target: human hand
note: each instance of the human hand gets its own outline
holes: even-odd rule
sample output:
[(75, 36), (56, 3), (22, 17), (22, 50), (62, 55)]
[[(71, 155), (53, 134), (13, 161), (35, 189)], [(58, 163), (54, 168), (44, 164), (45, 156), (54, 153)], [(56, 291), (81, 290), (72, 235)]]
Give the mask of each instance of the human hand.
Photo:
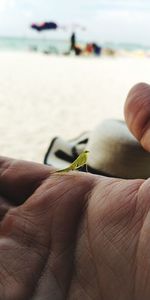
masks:
[[(51, 168), (40, 165), (1, 158), (0, 163), (0, 214), (1, 218), (0, 233), (0, 300), (22, 300), (26, 299), (43, 300), (51, 299), (56, 300), (60, 299), (77, 300), (83, 299), (105, 300), (126, 299), (145, 300), (150, 299), (150, 225), (149, 214), (150, 204), (149, 200), (150, 186), (150, 180), (126, 180), (109, 178), (73, 172), (66, 175), (50, 174)], [(133, 99), (130, 94), (131, 98), (126, 107), (130, 105)], [(126, 119), (128, 113), (126, 108)]]

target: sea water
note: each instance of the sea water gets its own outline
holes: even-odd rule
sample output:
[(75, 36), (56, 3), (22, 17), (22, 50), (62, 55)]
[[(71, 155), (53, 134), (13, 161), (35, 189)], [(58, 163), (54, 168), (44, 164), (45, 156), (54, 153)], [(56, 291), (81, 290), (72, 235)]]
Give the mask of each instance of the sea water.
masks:
[[(11, 51), (29, 51), (27, 50), (35, 51), (53, 53), (59, 54), (68, 52), (70, 47), (69, 40), (60, 40), (44, 38), (38, 38), (16, 37), (0, 37), (0, 51), (6, 51), (4, 50)], [(99, 44), (101, 47), (106, 48), (110, 48), (114, 50), (119, 50), (136, 51), (134, 50), (150, 51), (150, 46), (146, 46), (138, 44), (134, 44), (120, 43), (107, 42), (107, 43)], [(83, 47), (85, 46), (87, 42), (80, 41), (79, 44), (82, 48)]]
[(69, 49), (69, 41), (61, 40), (53, 40), (45, 38), (37, 38), (39, 39), (34, 38), (16, 37), (0, 37), (0, 51), (8, 50), (13, 51), (26, 51), (30, 50), (34, 51), (38, 51), (43, 52), (41, 51), (46, 51), (54, 53), (63, 53), (68, 51)]

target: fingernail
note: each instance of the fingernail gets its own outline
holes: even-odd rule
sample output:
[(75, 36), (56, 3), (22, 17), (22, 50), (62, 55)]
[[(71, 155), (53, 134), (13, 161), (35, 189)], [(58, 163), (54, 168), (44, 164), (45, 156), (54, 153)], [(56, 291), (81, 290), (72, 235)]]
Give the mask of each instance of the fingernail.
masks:
[(145, 133), (141, 140), (141, 143), (145, 150), (148, 150), (146, 151), (150, 152), (150, 127)]

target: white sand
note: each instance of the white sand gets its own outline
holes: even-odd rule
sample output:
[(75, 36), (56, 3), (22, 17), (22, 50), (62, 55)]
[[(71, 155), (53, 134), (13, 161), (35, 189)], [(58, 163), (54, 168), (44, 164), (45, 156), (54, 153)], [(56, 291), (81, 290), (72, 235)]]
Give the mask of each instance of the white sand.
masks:
[(130, 88), (136, 83), (141, 81), (150, 82), (150, 59), (146, 58), (85, 58), (48, 56), (34, 53), (0, 53), (0, 151), (1, 155), (42, 162), (46, 151), (50, 141), (54, 136), (61, 136), (66, 139), (73, 138), (84, 131), (93, 129), (102, 119), (109, 118), (123, 118), (123, 107), (126, 96)]

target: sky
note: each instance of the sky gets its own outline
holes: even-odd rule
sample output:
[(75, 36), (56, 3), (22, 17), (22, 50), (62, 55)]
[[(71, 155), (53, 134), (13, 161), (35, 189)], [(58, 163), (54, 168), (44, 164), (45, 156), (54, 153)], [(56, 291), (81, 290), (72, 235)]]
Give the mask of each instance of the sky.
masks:
[(65, 31), (61, 30), (57, 32), (51, 32), (39, 34), (30, 29), (29, 26), (32, 22), (55, 21), (62, 25), (67, 25), (71, 31), (70, 25), (75, 23), (80, 24), (86, 27), (86, 31), (78, 30), (77, 31), (78, 38), (97, 42), (134, 43), (146, 45), (150, 45), (150, 0), (70, 0), (0, 0), (0, 36), (15, 36), (36, 37), (40, 36), (43, 37), (60, 38), (64, 39), (68, 37), (69, 34), (69, 30)]

